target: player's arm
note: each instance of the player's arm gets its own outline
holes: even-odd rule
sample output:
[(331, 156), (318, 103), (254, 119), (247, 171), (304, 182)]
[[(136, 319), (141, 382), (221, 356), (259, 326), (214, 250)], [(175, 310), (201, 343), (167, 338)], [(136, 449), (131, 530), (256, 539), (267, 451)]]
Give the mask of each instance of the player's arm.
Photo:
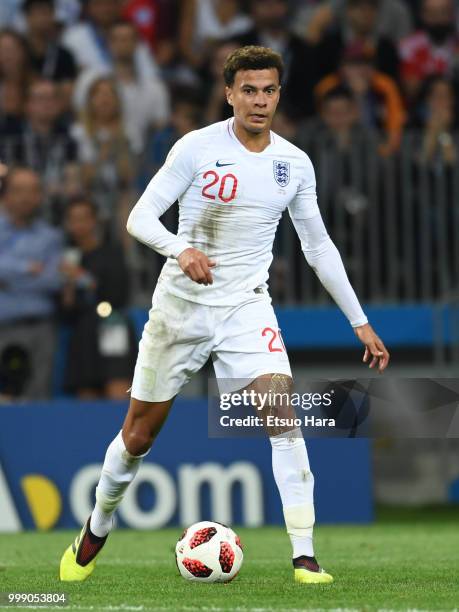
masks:
[(183, 138), (172, 148), (164, 165), (151, 180), (145, 191), (131, 211), (127, 223), (127, 231), (138, 240), (163, 256), (176, 258), (183, 272), (192, 280), (205, 285), (212, 283), (212, 275), (210, 269), (215, 263), (210, 261), (204, 253), (194, 248), (186, 241), (166, 229), (159, 219), (182, 194), (186, 191), (193, 181), (195, 169), (194, 155), (196, 147), (191, 136)]
[(328, 234), (318, 208), (315, 190), (315, 179), (312, 167), (309, 160), (308, 175), (295, 200), (288, 208), (296, 231), (301, 241), (302, 249), (308, 263), (314, 270), (322, 284), (348, 319), (357, 336), (365, 346), (363, 361), (367, 362), (372, 356), (368, 367), (372, 368), (377, 365), (380, 372), (384, 371), (389, 362), (389, 354), (384, 344), (369, 324), (356, 295), (350, 283), (338, 250)]

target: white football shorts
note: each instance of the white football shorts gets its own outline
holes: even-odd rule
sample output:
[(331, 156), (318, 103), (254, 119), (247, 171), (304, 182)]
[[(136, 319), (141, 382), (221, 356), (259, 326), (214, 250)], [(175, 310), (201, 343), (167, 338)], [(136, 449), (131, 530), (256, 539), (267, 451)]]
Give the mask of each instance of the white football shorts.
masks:
[(253, 298), (236, 306), (209, 306), (182, 299), (167, 292), (163, 285), (158, 285), (153, 296), (152, 307), (139, 344), (139, 350), (131, 392), (132, 397), (142, 401), (153, 402), (166, 401), (177, 395), (193, 374), (200, 370), (211, 355), (220, 392), (235, 391), (242, 388), (236, 384), (231, 389), (231, 380), (250, 382), (262, 374), (275, 373), (291, 375), (290, 365), (269, 295), (265, 291), (254, 294)]

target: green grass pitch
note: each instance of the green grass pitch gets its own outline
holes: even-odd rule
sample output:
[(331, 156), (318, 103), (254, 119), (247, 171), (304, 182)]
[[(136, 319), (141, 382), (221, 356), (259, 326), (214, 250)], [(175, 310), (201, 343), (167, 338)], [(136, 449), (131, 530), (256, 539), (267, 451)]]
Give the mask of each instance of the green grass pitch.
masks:
[[(333, 585), (297, 585), (293, 582), (290, 561), (290, 544), (282, 528), (237, 529), (244, 544), (245, 560), (241, 573), (232, 583), (211, 585), (190, 583), (182, 579), (176, 570), (173, 550), (181, 529), (167, 529), (154, 532), (117, 531), (110, 538), (93, 575), (86, 583), (62, 585), (57, 578), (58, 565), (61, 553), (77, 532), (24, 533), (0, 536), (0, 592), (66, 592), (69, 598), (68, 610), (142, 611), (147, 610), (257, 610), (309, 610), (313, 609), (392, 610), (457, 610), (459, 606), (459, 523), (457, 511), (384, 513), (375, 524), (367, 526), (319, 526), (316, 530), (316, 549), (319, 560), (336, 578)], [(18, 609), (0, 604), (1, 609)]]

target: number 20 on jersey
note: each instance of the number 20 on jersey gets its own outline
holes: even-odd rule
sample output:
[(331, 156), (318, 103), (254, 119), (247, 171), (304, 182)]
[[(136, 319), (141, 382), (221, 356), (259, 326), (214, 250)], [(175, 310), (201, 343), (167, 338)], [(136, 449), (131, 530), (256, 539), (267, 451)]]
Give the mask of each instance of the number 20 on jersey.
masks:
[(226, 174), (221, 177), (218, 173), (213, 170), (209, 170), (202, 175), (205, 182), (202, 191), (202, 196), (211, 200), (219, 200), (224, 203), (229, 203), (235, 199), (237, 191), (238, 183), (237, 177), (231, 173)]

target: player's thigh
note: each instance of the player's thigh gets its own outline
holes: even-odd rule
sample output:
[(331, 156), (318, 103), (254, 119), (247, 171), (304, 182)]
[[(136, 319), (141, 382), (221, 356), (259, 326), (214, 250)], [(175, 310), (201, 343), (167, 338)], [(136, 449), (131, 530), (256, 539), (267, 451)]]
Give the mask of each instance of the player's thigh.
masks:
[(218, 329), (218, 340), (213, 351), (213, 358), (215, 373), (221, 389), (228, 391), (244, 388), (260, 376), (276, 374), (291, 377), (291, 369), (287, 353), (283, 342), (275, 313), (270, 302), (266, 297), (237, 307), (231, 310)]
[(145, 325), (140, 343), (131, 392), (131, 397), (144, 402), (164, 402), (174, 397), (188, 381), (193, 373), (202, 368), (209, 356), (212, 344), (209, 311), (208, 307), (193, 303), (171, 295), (162, 290), (155, 293), (152, 308), (149, 313), (149, 319)]

